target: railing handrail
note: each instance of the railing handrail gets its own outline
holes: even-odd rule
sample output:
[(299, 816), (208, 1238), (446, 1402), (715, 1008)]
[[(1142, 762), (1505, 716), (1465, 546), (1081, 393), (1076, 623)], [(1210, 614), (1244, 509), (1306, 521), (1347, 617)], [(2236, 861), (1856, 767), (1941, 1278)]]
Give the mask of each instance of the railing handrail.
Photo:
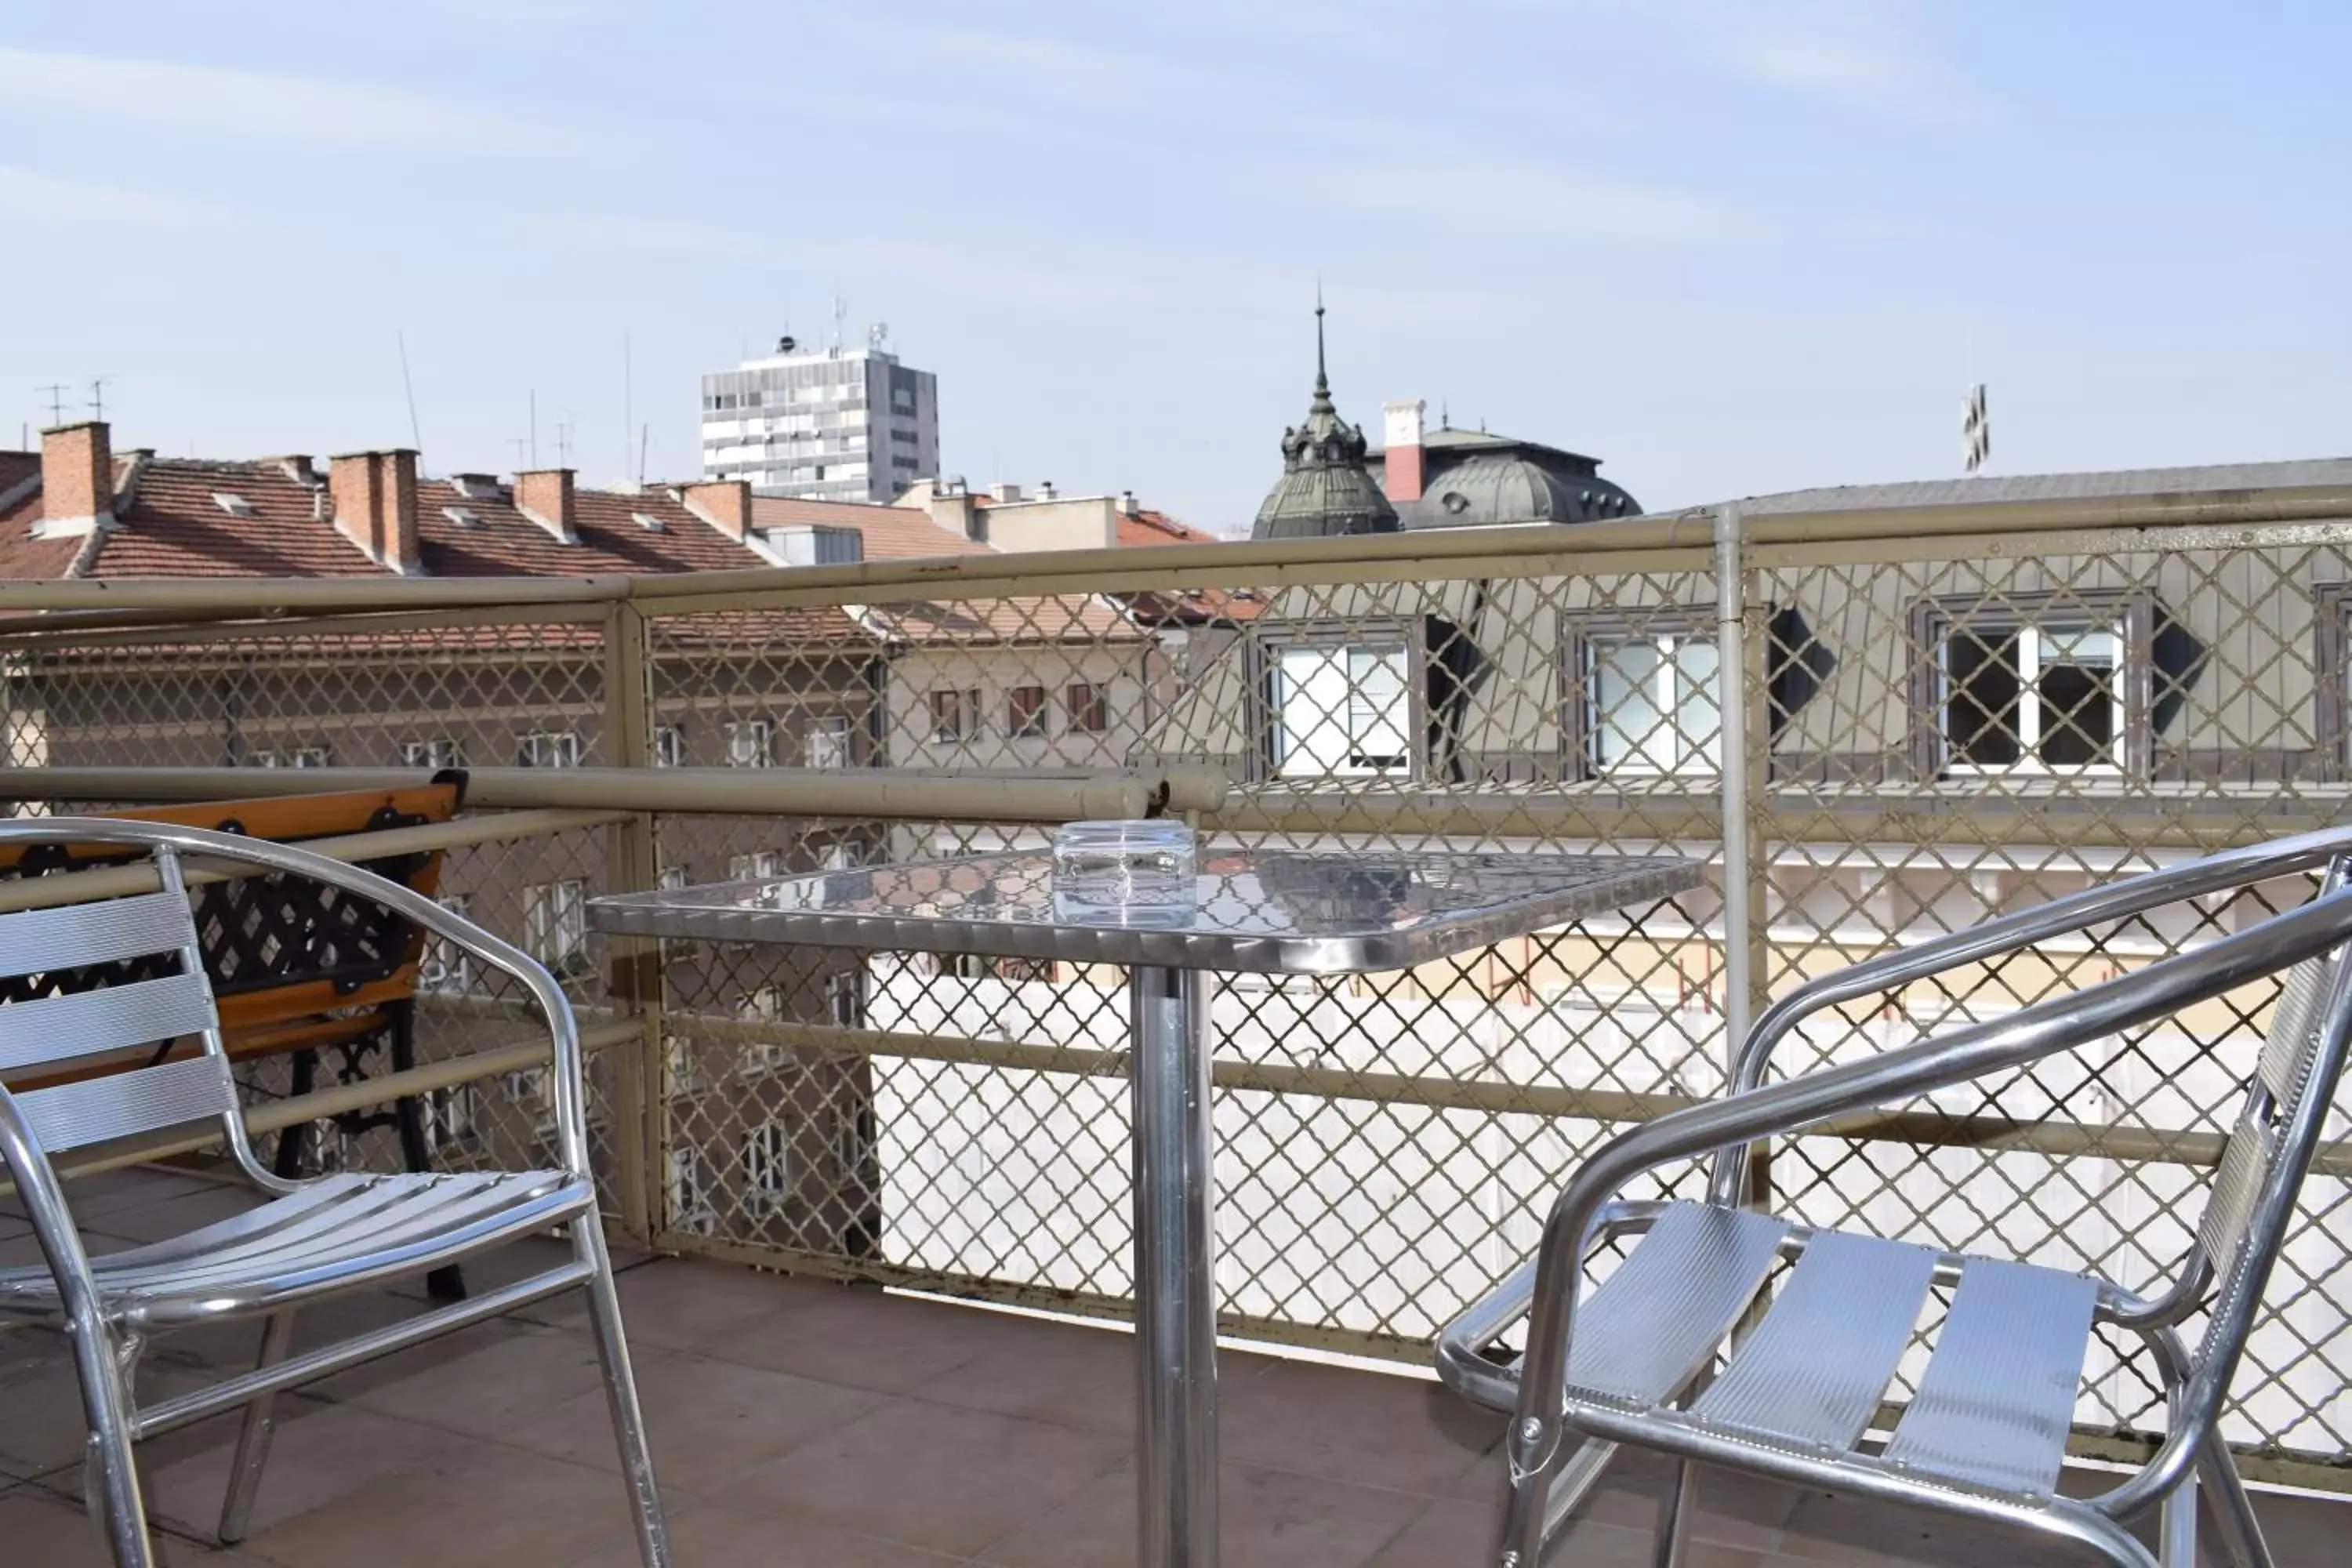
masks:
[[(666, 612), (691, 611), (698, 599), (785, 593), (850, 604), (967, 594), (1073, 593), (1131, 580), (1272, 581), (1286, 570), (1374, 566), (1410, 581), (1410, 568), (1512, 559), (1607, 569), (1610, 556), (1639, 552), (1687, 551), (1703, 566), (1711, 553), (1714, 506), (1581, 525), (1438, 529), (1382, 535), (948, 556), (818, 567), (765, 567), (638, 576), (431, 578), (167, 578), (0, 582), (0, 633), (39, 628), (15, 625), (9, 613), (58, 610), (235, 610), (269, 618), (306, 610), (353, 611), (633, 602)], [(2306, 485), (2112, 496), (1975, 501), (1914, 506), (1769, 511), (1749, 515), (1743, 530), (1752, 546), (1939, 539), (2063, 531), (2140, 530), (2352, 520), (2352, 485)]]

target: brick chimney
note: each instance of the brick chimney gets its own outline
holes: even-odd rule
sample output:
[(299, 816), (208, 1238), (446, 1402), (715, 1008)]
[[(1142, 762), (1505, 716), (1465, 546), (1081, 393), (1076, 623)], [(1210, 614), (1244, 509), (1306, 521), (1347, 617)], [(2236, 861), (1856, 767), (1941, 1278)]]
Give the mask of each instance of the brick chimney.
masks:
[(681, 504), (730, 539), (746, 543), (751, 525), (751, 487), (747, 480), (720, 480), (687, 484), (677, 492)]
[(110, 427), (101, 421), (87, 421), (42, 431), (43, 535), (56, 537), (86, 532), (112, 523), (113, 470)]
[(338, 454), (330, 459), (329, 486), (335, 528), (377, 563), (406, 575), (423, 571), (418, 543), (416, 463), (418, 453), (413, 448)]
[(518, 510), (564, 543), (577, 543), (574, 490), (575, 470), (569, 468), (519, 471), (515, 476), (513, 501)]
[(1425, 400), (1390, 401), (1384, 405), (1384, 489), (1391, 503), (1422, 499), (1424, 492), (1425, 478), (1424, 426)]

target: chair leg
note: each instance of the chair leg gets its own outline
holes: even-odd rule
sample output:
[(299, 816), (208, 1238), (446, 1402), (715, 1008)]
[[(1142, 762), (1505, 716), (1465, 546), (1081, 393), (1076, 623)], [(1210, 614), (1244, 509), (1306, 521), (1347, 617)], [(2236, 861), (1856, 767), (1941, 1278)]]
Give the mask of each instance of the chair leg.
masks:
[(2166, 1498), (2159, 1510), (2159, 1555), (2164, 1568), (2198, 1568), (2198, 1474), (2192, 1468)]
[[(275, 1393), (264, 1393), (246, 1405), (217, 1533), (222, 1543), (233, 1544), (245, 1539), (274, 1430)], [(288, 1310), (272, 1314), (266, 1321), (257, 1367), (267, 1368), (283, 1360), (289, 1349), (295, 1313)]]
[(624, 1333), (609, 1255), (597, 1215), (592, 1214), (572, 1223), (573, 1238), (582, 1258), (593, 1264), (594, 1272), (586, 1288), (623, 1472), (634, 1506), (640, 1553), (645, 1568), (670, 1568), (671, 1558), (665, 1518), (646, 1440), (645, 1424)]
[(2231, 1568), (2277, 1568), (2242, 1480), (2226, 1448), (2217, 1438), (2202, 1446), (2198, 1467), (2220, 1541)]
[(155, 1568), (133, 1447), (131, 1364), (138, 1352), (135, 1341), (119, 1344), (109, 1329), (76, 1322), (69, 1331), (88, 1424), (84, 1483), (86, 1506), (100, 1525), (117, 1568)]
[(1697, 1467), (1687, 1460), (1676, 1462), (1661, 1498), (1653, 1560), (1655, 1568), (1680, 1568), (1685, 1558), (1695, 1505)]

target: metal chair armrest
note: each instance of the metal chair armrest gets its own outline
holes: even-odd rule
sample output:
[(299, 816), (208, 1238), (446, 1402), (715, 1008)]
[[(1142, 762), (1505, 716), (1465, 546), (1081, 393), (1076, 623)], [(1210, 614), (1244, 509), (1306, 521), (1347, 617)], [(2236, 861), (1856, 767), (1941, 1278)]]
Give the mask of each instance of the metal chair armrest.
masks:
[(33, 1135), (12, 1093), (0, 1086), (0, 1164), (13, 1183), (58, 1290), (63, 1309), (78, 1337), (93, 1343), (104, 1342), (94, 1333), (103, 1317), (101, 1300), (89, 1260), (51, 1163)]
[[(1557, 1400), (1536, 1393), (1562, 1385), (1584, 1251), (1602, 1207), (1633, 1178), (1658, 1166), (1792, 1132), (1893, 1098), (1937, 1089), (2011, 1068), (2149, 1022), (2336, 948), (2352, 939), (2352, 891), (2337, 891), (2252, 928), (2083, 991), (2052, 998), (2008, 1017), (1670, 1113), (1621, 1134), (1601, 1147), (1567, 1184), (1549, 1212), (1538, 1257), (1517, 1419), (1509, 1438), (1514, 1467), (1526, 1475), (1549, 1463), (1561, 1430)], [(2332, 840), (2314, 853), (2323, 861), (2336, 847)]]
[[(2248, 886), (2252, 882), (2315, 868), (2352, 852), (2352, 826), (2215, 853), (2172, 867), (2093, 888), (1870, 959), (1805, 984), (1766, 1008), (1739, 1047), (1730, 1086), (1734, 1094), (1760, 1086), (1775, 1048), (1800, 1022), (1824, 1008), (1909, 984), (2095, 926), (2120, 921), (2182, 900)], [(1726, 1148), (1711, 1173), (1711, 1200), (1730, 1205), (1742, 1201), (1746, 1167), (1744, 1144)]]

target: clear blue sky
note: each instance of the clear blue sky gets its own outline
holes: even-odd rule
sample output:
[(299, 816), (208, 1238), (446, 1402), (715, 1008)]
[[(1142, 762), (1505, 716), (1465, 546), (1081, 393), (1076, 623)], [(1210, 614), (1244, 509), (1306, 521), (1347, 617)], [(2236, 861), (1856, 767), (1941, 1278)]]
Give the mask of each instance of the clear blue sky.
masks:
[(835, 294), (940, 381), (949, 471), (1140, 495), (1206, 527), (1244, 526), (1278, 466), (1277, 436), (1305, 411), (1317, 274), (1331, 304), (1332, 375), (1344, 414), (1375, 427), (1383, 398), (1420, 395), (1474, 424), (1590, 451), (1652, 508), (1801, 486), (1954, 472), (1965, 384), (1990, 383), (1999, 472), (2284, 458), (2352, 452), (2352, 5), (1729, 0), (1101, 5), (624, 4), (587, 0), (219, 0), (13, 8), (0, 29), (0, 442), (47, 415), (36, 386), (102, 375), (119, 443), (230, 457), (406, 442), (396, 332), (404, 331), (429, 468), (510, 468), (535, 388), (544, 461), (568, 416), (584, 479), (625, 474), (624, 333), (656, 477), (694, 471), (696, 376), (791, 331), (821, 337)]

